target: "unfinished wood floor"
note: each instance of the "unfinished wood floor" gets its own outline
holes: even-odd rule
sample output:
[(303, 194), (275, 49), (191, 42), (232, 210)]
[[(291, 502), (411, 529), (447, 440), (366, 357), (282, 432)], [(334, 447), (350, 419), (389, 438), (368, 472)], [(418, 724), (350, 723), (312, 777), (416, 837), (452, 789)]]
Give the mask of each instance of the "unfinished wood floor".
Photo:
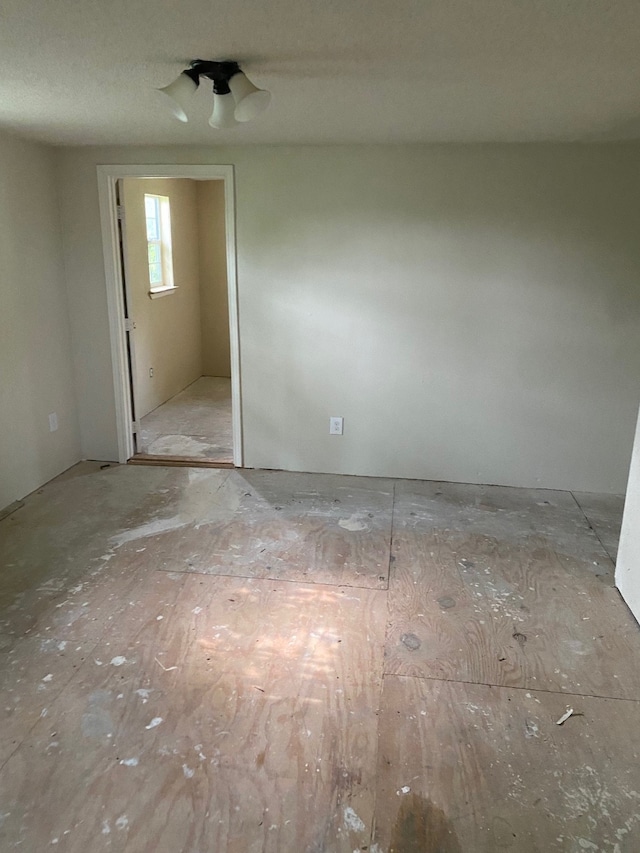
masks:
[[(640, 630), (611, 583), (622, 502), (616, 497), (437, 483), (266, 472), (175, 468), (109, 467), (86, 462), (46, 486), (0, 524), (0, 850), (151, 853), (495, 853), (500, 850), (635, 853), (640, 847)], [(575, 712), (562, 726), (555, 723), (569, 707)]]
[(162, 457), (186, 457), (211, 460), (216, 462), (233, 463), (233, 453), (231, 394), (231, 380), (226, 378), (203, 376), (178, 394), (141, 419), (141, 430), (138, 437), (138, 454)]

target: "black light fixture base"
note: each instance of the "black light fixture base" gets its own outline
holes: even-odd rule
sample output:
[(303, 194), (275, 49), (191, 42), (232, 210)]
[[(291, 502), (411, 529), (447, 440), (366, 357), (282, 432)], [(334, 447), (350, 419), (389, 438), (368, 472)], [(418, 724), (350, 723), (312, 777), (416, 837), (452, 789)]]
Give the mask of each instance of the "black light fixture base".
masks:
[(199, 77), (205, 77), (213, 82), (213, 90), (215, 94), (222, 95), (229, 94), (230, 90), (229, 85), (229, 80), (241, 70), (237, 62), (233, 61), (220, 61), (195, 59), (190, 62), (189, 66), (183, 73), (188, 76), (199, 86)]

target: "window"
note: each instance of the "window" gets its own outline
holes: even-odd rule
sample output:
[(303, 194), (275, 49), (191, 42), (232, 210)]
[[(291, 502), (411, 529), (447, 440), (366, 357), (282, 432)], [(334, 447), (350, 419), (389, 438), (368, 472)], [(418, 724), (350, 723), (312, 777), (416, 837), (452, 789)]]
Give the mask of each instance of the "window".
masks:
[(171, 291), (175, 290), (173, 274), (171, 235), (170, 208), (169, 197), (144, 194), (145, 208), (150, 295)]

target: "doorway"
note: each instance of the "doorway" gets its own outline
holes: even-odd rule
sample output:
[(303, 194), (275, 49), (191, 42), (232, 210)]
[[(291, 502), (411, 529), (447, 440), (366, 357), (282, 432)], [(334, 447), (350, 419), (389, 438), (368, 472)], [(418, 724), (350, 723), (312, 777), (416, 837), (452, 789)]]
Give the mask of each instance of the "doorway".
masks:
[(242, 445), (233, 173), (232, 166), (98, 166), (98, 174), (117, 412), (119, 460), (155, 464), (188, 464), (221, 467), (242, 467)]

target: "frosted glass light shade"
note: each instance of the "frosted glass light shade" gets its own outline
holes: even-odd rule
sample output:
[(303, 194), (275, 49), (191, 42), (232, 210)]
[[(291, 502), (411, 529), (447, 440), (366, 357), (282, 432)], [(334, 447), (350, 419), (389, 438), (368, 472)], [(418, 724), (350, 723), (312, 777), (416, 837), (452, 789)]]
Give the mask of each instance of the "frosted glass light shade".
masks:
[(213, 111), (209, 120), (209, 126), (221, 129), (235, 127), (238, 123), (234, 115), (236, 105), (232, 93), (222, 94), (214, 94), (214, 106)]
[(183, 122), (187, 122), (188, 118), (185, 109), (188, 105), (191, 98), (199, 86), (192, 78), (184, 73), (181, 73), (175, 81), (166, 87), (157, 90), (163, 97), (163, 102), (171, 111), (176, 118)]
[(233, 75), (229, 81), (229, 87), (236, 103), (235, 114), (236, 121), (245, 122), (254, 118), (264, 111), (268, 106), (270, 102), (271, 96), (268, 91), (259, 89), (251, 83), (244, 73), (240, 72)]

